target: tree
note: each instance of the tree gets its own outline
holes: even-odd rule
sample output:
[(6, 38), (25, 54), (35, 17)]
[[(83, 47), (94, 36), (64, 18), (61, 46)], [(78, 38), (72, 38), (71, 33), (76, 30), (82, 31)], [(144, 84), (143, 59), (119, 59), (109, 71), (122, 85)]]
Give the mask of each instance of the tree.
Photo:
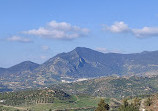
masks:
[(146, 107), (147, 106), (151, 106), (152, 102), (152, 98), (151, 97), (147, 98), (147, 100), (145, 102)]
[(96, 110), (94, 111), (107, 111), (111, 108), (110, 107), (108, 104), (107, 105), (103, 99), (101, 99)]

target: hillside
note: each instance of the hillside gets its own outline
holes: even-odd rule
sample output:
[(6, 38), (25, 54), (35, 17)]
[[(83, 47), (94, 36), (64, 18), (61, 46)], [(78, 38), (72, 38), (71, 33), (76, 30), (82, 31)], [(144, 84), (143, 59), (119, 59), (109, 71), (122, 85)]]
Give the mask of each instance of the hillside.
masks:
[[(154, 109), (157, 104), (157, 97), (155, 93), (157, 93), (158, 91), (158, 76), (152, 77), (139, 77), (135, 76), (129, 77), (124, 77), (113, 76), (109, 77), (102, 77), (94, 79), (87, 80), (79, 82), (75, 82), (71, 83), (54, 85), (52, 87), (48, 88), (43, 88), (31, 90), (19, 91), (0, 93), (1, 106), (3, 106), (3, 108), (8, 108), (8, 107), (25, 110), (28, 109), (37, 111), (50, 110), (48, 109), (57, 110), (63, 110), (68, 109), (66, 110), (87, 111), (91, 111), (95, 109), (101, 97), (106, 98), (106, 102), (110, 104), (111, 108), (116, 109), (120, 106), (121, 101), (125, 98), (129, 98), (128, 102), (132, 101), (133, 103), (133, 98), (137, 97), (140, 98), (141, 102), (141, 107), (147, 109)], [(155, 94), (155, 96), (151, 96), (154, 103), (150, 106), (145, 106), (145, 102), (149, 96), (153, 94)]]
[(106, 97), (110, 98), (114, 98), (121, 99), (128, 96), (133, 96), (150, 94), (157, 93), (158, 91), (158, 76), (152, 77), (139, 77), (133, 76), (131, 77), (103, 77), (95, 79), (88, 80), (79, 82), (75, 82), (71, 83), (54, 85), (52, 87), (58, 88), (61, 89), (66, 92), (72, 94), (88, 94), (92, 96)]
[(10, 105), (14, 106), (21, 105), (29, 105), (43, 103), (54, 103), (56, 101), (62, 101), (73, 102), (74, 100), (72, 96), (68, 94), (67, 94), (64, 92), (57, 89), (36, 89), (38, 90), (34, 90), (18, 91), (14, 92), (0, 93), (0, 96), (1, 104), (6, 105)]
[[(131, 96), (125, 97), (119, 100), (116, 98), (106, 97), (108, 98), (91, 96), (87, 94), (83, 94), (71, 95), (64, 92), (60, 90), (51, 88), (43, 88), (41, 89), (28, 90), (22, 91), (10, 92), (0, 93), (0, 110), (10, 111), (14, 111), (18, 110), (23, 111), (29, 110), (30, 111), (47, 111), (52, 110), (59, 111), (57, 110), (63, 111), (67, 110), (68, 111), (72, 110), (79, 111), (94, 111), (96, 108), (101, 98), (105, 100), (105, 102), (109, 104), (110, 106), (110, 111), (118, 111), (118, 108), (122, 106), (122, 102), (126, 97), (129, 104), (129, 106), (133, 104), (134, 106), (134, 104), (140, 108), (141, 109), (146, 109), (155, 111), (157, 108), (158, 98), (157, 100), (158, 94), (146, 95)], [(151, 105), (149, 107), (149, 101)], [(150, 98), (150, 101), (147, 99)]]
[(33, 88), (48, 85), (50, 85), (62, 82), (69, 82), (74, 81), (81, 78), (91, 78), (105, 76), (117, 75), (120, 76), (130, 76), (134, 75), (143, 76), (150, 76), (157, 75), (158, 67), (158, 51), (154, 51), (148, 52), (147, 51), (140, 53), (129, 54), (109, 53), (103, 53), (87, 48), (82, 47), (78, 47), (73, 50), (69, 52), (65, 53), (61, 53), (51, 58), (42, 64), (38, 64), (28, 61), (23, 62), (17, 65), (13, 66), (9, 68), (0, 68), (0, 83), (14, 90), (17, 89)]
[[(81, 111), (85, 110), (86, 111), (93, 110), (96, 108), (98, 101), (99, 103), (100, 98), (88, 96), (86, 95), (70, 95), (62, 91), (57, 89), (47, 88), (41, 88), (43, 89), (38, 89), (22, 91), (10, 92), (0, 93), (0, 110), (11, 111), (15, 111), (15, 109), (17, 109), (21, 111), (27, 111), (25, 110), (34, 111), (49, 111), (50, 109), (55, 110), (72, 110)], [(109, 101), (108, 98), (107, 101)]]

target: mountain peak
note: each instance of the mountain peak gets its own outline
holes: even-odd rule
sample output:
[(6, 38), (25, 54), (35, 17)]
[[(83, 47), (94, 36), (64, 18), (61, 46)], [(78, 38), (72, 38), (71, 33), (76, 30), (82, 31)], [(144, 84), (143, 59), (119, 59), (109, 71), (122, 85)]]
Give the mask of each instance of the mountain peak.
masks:
[(87, 55), (88, 57), (89, 54), (100, 53), (102, 53), (97, 51), (96, 51), (89, 48), (83, 47), (77, 47), (71, 52), (75, 51), (78, 55)]
[(89, 48), (83, 47), (76, 47), (75, 50), (83, 49), (87, 49)]
[(31, 61), (24, 61), (19, 64), (38, 64)]
[(8, 69), (12, 71), (19, 71), (28, 70), (32, 70), (38, 67), (39, 65), (39, 64), (29, 61), (25, 61), (23, 62), (22, 62), (16, 65), (9, 68)]
[(77, 51), (88, 50), (92, 50), (92, 49), (84, 47), (77, 47), (73, 50)]
[(24, 61), (14, 66), (10, 67), (11, 68), (16, 66), (27, 65), (40, 65), (31, 61)]

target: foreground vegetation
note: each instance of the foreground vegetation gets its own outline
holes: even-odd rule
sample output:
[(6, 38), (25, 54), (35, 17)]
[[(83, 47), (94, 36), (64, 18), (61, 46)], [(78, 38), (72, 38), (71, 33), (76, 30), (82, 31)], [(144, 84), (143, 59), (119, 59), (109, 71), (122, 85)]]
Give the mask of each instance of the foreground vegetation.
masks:
[(0, 94), (0, 98), (1, 102), (5, 105), (10, 105), (14, 106), (21, 105), (27, 105), (41, 103), (52, 103), (58, 100), (73, 102), (74, 101), (73, 97), (66, 93), (62, 91), (55, 89), (39, 89), (37, 90), (32, 90), (12, 92), (2, 93)]
[[(120, 101), (115, 99), (116, 98), (109, 98), (94, 97), (86, 95), (70, 95), (59, 90), (53, 89), (42, 89), (38, 90), (34, 90), (15, 92), (11, 92), (1, 93), (0, 100), (1, 104), (0, 107), (0, 111), (50, 111), (54, 110), (59, 111), (105, 111), (138, 111), (141, 109), (147, 109), (148, 111), (153, 110), (153, 111), (157, 110), (155, 109), (158, 103), (158, 94), (150, 95), (146, 95), (134, 97), (129, 97)], [(47, 100), (48, 96), (52, 98), (52, 102)], [(35, 102), (35, 100), (37, 101), (39, 102)], [(23, 99), (21, 98), (26, 97)], [(4, 95), (6, 96), (1, 96)]]

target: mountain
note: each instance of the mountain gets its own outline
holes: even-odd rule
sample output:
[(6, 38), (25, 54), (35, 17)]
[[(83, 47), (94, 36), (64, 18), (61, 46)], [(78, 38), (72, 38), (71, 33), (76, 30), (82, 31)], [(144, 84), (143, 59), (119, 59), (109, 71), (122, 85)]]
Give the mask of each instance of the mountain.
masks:
[(114, 74), (119, 75), (131, 75), (140, 74), (144, 75), (150, 73), (155, 74), (155, 73), (158, 69), (158, 51), (149, 52), (145, 52), (132, 54), (127, 54), (109, 53), (105, 54), (100, 52), (95, 51), (88, 48), (85, 48), (79, 47), (68, 53), (62, 53), (50, 59), (36, 69), (35, 68), (35, 73), (44, 74), (49, 74), (59, 76), (67, 76), (75, 78), (84, 78), (95, 77), (106, 76)]
[(31, 62), (32, 61), (25, 61), (21, 63), (11, 67), (7, 69), (9, 71), (7, 72), (15, 73), (25, 71), (29, 71), (27, 70), (32, 71), (39, 66), (39, 64)]
[[(23, 87), (26, 88), (26, 85), (29, 86), (31, 84), (32, 84), (32, 79), (30, 74), (32, 74), (31, 72), (39, 66), (39, 64), (34, 63), (30, 61), (25, 61), (9, 68), (1, 68), (0, 71), (0, 84), (4, 84), (2, 85), (7, 86), (12, 89), (18, 89), (18, 88), (22, 89)], [(26, 81), (27, 81), (28, 84), (25, 85)], [(31, 80), (31, 83), (30, 82)]]
[(137, 75), (146, 76), (158, 75), (157, 70), (158, 72), (158, 51), (145, 51), (141, 53), (128, 54), (110, 53), (103, 53), (87, 48), (82, 47), (78, 47), (73, 50), (69, 52), (65, 53), (61, 53), (51, 58), (42, 64), (38, 64), (28, 61), (23, 62), (17, 65), (5, 69), (1, 68), (0, 71), (0, 76), (1, 80), (0, 83), (4, 84), (8, 86), (13, 89), (22, 88), (27, 88), (53, 84), (53, 83), (74, 81), (74, 80), (82, 78), (90, 78), (115, 75), (122, 76), (126, 75), (127, 76)]
[(25, 71), (32, 71), (40, 65), (35, 63), (34, 63), (30, 61), (25, 61), (23, 62), (22, 62), (9, 68), (0, 68), (0, 75), (4, 75), (7, 76), (11, 74), (15, 74), (16, 75), (21, 73)]
[[(25, 61), (9, 68), (1, 68), (0, 71), (0, 76), (2, 79), (5, 78), (9, 78), (12, 80), (14, 77), (14, 80), (18, 78), (20, 79), (23, 78), (29, 73), (39, 66), (39, 64), (34, 63), (30, 61)], [(12, 78), (9, 77), (11, 76)]]

